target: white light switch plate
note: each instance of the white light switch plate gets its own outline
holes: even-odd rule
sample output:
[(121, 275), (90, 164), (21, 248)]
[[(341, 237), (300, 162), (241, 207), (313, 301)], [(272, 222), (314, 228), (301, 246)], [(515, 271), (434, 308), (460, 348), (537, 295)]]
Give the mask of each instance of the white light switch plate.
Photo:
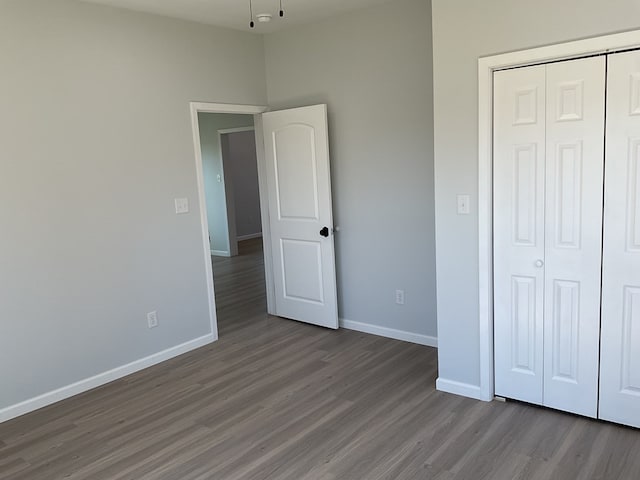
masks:
[(189, 203), (188, 198), (176, 198), (175, 201), (175, 208), (176, 214), (184, 214), (189, 212)]
[(470, 196), (468, 195), (458, 195), (457, 198), (457, 213), (460, 215), (466, 215), (470, 214)]

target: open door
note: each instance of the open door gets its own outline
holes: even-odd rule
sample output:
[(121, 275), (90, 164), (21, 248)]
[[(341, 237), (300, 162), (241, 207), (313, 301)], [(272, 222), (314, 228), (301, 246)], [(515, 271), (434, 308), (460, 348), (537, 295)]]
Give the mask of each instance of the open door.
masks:
[(270, 226), (271, 248), (275, 295), (275, 315), (334, 329), (338, 328), (337, 302), (328, 140), (327, 113), (326, 104), (265, 113), (263, 119)]

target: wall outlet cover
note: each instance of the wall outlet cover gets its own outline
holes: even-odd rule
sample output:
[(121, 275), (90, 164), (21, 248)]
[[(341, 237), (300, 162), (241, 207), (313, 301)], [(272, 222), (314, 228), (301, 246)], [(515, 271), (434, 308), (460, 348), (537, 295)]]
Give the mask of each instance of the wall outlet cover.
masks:
[(176, 214), (185, 214), (189, 212), (189, 202), (188, 198), (176, 198), (175, 201), (175, 208)]
[(147, 314), (148, 327), (151, 329), (152, 328), (156, 328), (158, 325), (157, 311), (152, 311)]

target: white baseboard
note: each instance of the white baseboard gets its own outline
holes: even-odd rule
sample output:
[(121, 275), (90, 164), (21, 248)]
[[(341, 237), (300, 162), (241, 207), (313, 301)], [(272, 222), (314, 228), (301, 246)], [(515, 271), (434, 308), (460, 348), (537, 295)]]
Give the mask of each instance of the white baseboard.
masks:
[(231, 257), (231, 255), (229, 251), (215, 250), (212, 249), (210, 252), (212, 253), (210, 254), (214, 256)]
[(340, 327), (347, 329), (376, 335), (428, 346), (433, 347), (437, 347), (437, 338), (430, 336), (385, 327), (344, 319), (340, 319)]
[(41, 395), (14, 405), (0, 409), (0, 423), (36, 410), (103, 385), (149, 367), (170, 359), (218, 340), (214, 334), (209, 334), (202, 337), (195, 339), (124, 365)]
[(258, 233), (251, 234), (239, 236), (236, 237), (237, 241), (241, 241), (253, 239), (258, 238), (262, 238), (262, 232), (258, 232)]
[(436, 389), (443, 392), (454, 394), (479, 400), (487, 401), (482, 394), (480, 386), (440, 378), (436, 379)]

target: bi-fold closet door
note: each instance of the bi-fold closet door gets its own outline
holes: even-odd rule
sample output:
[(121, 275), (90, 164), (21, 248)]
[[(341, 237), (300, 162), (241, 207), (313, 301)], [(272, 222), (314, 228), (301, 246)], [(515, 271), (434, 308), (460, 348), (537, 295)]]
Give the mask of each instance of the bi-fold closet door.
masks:
[(494, 73), (494, 334), (495, 394), (640, 428), (640, 50), (498, 72)]
[(496, 395), (512, 398), (593, 417), (598, 414), (598, 400), (604, 150), (606, 57), (581, 59), (496, 72), (494, 78), (494, 336)]
[(605, 196), (602, 286), (601, 354), (599, 418), (633, 426), (640, 427), (640, 50), (609, 55), (608, 62), (605, 173)]

